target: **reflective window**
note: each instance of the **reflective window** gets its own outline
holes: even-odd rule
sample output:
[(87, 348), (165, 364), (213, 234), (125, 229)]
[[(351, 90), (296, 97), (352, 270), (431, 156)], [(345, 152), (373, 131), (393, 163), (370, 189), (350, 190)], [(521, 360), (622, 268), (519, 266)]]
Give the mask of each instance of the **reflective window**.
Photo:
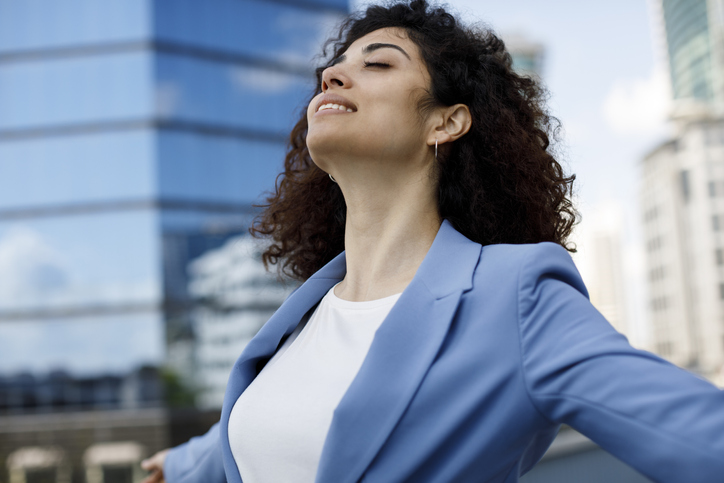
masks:
[[(308, 68), (310, 60), (320, 52), (322, 43), (332, 29), (342, 19), (342, 12), (348, 8), (346, 0), (328, 0), (313, 2), (333, 9), (302, 8), (263, 0), (246, 1), (230, 0), (211, 2), (201, 2), (194, 0), (177, 0), (173, 2), (154, 2), (154, 30), (159, 39), (244, 55), (248, 55)], [(312, 2), (303, 2), (308, 6)]]
[(104, 0), (100, 3), (96, 0), (65, 0), (61, 2), (42, 0), (0, 0), (0, 53), (22, 51), (80, 45), (144, 39), (150, 37), (148, 30), (150, 26), (150, 10), (145, 0)]
[(187, 211), (165, 210), (162, 215), (161, 224), (163, 232), (164, 272), (164, 286), (165, 296), (170, 301), (176, 302), (182, 306), (189, 299), (188, 292), (188, 269), (191, 262), (209, 251), (219, 247), (230, 238), (237, 235), (247, 233), (252, 218), (251, 209), (247, 214), (221, 213), (198, 211)]
[(159, 134), (159, 176), (161, 197), (176, 199), (177, 198), (249, 204), (260, 201), (260, 195), (264, 192), (273, 189), (277, 174), (282, 171), (286, 148), (282, 143), (259, 142), (240, 138), (209, 136), (164, 131)]
[(0, 223), (0, 320), (3, 313), (58, 308), (76, 308), (90, 305), (101, 308), (119, 306), (158, 303), (160, 289), (160, 268), (156, 215), (149, 211), (132, 211), (6, 221)]
[(153, 111), (151, 80), (151, 56), (149, 52), (140, 51), (96, 56), (57, 58), (52, 60), (5, 63), (0, 64), (0, 129), (23, 129), (77, 123), (87, 123), (101, 121), (127, 121), (149, 116)]
[(164, 354), (164, 331), (160, 314), (153, 312), (132, 314), (99, 315), (65, 318), (61, 317), (29, 320), (5, 321), (0, 322), (0, 375), (10, 375), (25, 372), (36, 374), (46, 374), (53, 371), (64, 371), (76, 376), (84, 376), (107, 373), (124, 374), (146, 365), (161, 365)]
[(0, 209), (34, 208), (43, 205), (62, 205), (90, 202), (127, 200), (131, 198), (150, 198), (155, 192), (154, 160), (155, 154), (154, 134), (149, 131), (138, 131), (95, 133), (79, 136), (65, 136), (0, 142)]
[(195, 58), (172, 55), (159, 55), (157, 61), (157, 83), (156, 87), (157, 113), (163, 118), (192, 121), (286, 134), (297, 119), (303, 104), (312, 92), (314, 81), (309, 77), (263, 68), (205, 61)]

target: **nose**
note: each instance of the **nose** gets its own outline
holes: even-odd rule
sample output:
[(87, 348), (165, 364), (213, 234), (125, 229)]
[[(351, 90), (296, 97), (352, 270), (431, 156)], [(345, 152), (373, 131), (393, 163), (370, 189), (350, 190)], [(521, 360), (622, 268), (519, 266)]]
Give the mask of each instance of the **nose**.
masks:
[(324, 69), (322, 76), (322, 83), (321, 88), (323, 92), (325, 92), (332, 87), (348, 88), (351, 84), (351, 80), (343, 72), (337, 65), (335, 65)]

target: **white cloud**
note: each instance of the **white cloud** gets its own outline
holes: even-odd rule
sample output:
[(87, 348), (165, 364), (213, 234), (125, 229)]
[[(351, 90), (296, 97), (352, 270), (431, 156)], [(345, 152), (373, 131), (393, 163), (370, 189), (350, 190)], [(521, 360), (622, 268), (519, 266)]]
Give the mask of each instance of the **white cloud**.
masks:
[(244, 67), (233, 67), (231, 71), (232, 80), (240, 89), (263, 93), (279, 93), (284, 91), (294, 84), (297, 79), (294, 75), (270, 70), (252, 69)]
[(272, 29), (292, 41), (282, 50), (274, 54), (277, 57), (291, 63), (296, 63), (302, 66), (309, 66), (309, 62), (321, 53), (321, 48), (325, 41), (335, 32), (335, 28), (345, 16), (338, 13), (328, 13), (320, 15), (319, 13), (305, 14), (299, 11), (285, 13), (279, 16)]
[(620, 79), (614, 82), (603, 104), (603, 111), (606, 121), (613, 130), (622, 134), (654, 134), (660, 132), (664, 129), (670, 107), (670, 101), (671, 97), (667, 74), (663, 69), (655, 69), (648, 78)]
[(89, 272), (83, 269), (79, 262), (77, 253), (70, 253), (56, 247), (40, 233), (28, 227), (19, 225), (10, 228), (0, 235), (0, 310), (18, 310), (42, 307), (83, 305), (89, 302), (110, 304), (119, 303), (143, 303), (156, 300), (160, 295), (160, 287), (158, 281), (152, 278), (147, 278), (128, 280), (114, 280), (115, 272), (107, 265), (96, 267)]
[(56, 292), (66, 287), (68, 283), (68, 272), (64, 258), (35, 232), (25, 227), (15, 227), (8, 230), (0, 240), (0, 306), (30, 297), (35, 297)]

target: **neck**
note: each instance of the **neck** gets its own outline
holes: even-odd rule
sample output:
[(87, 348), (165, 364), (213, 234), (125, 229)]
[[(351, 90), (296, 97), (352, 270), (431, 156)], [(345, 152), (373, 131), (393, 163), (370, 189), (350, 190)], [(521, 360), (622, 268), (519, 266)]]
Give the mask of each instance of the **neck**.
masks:
[(433, 242), (441, 224), (436, 197), (436, 184), (429, 175), (422, 175), (417, 179), (401, 182), (395, 180), (395, 176), (377, 179), (367, 183), (355, 183), (354, 188), (341, 184), (347, 206), (345, 241), (347, 272), (345, 278), (335, 290), (336, 295), (344, 299), (354, 301), (374, 300), (401, 292), (411, 281)]

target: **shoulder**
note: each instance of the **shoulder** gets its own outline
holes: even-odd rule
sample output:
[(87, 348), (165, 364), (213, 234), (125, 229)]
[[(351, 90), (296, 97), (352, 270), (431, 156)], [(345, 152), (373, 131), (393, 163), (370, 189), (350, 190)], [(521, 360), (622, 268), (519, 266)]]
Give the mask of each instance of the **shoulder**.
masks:
[(588, 292), (578, 271), (569, 253), (558, 244), (546, 242), (534, 244), (504, 244), (483, 246), (473, 273), (471, 288), (463, 294), (463, 301), (487, 312), (494, 307), (506, 311), (506, 317), (525, 318), (534, 307), (553, 302), (557, 303), (572, 296), (588, 300)]
[(569, 253), (561, 246), (555, 243), (547, 242), (532, 244), (500, 244), (483, 246), (479, 262), (475, 270), (475, 278), (494, 276), (500, 279), (516, 283), (522, 289), (530, 288), (547, 278), (555, 278), (573, 286), (578, 290), (587, 294), (579, 273)]

